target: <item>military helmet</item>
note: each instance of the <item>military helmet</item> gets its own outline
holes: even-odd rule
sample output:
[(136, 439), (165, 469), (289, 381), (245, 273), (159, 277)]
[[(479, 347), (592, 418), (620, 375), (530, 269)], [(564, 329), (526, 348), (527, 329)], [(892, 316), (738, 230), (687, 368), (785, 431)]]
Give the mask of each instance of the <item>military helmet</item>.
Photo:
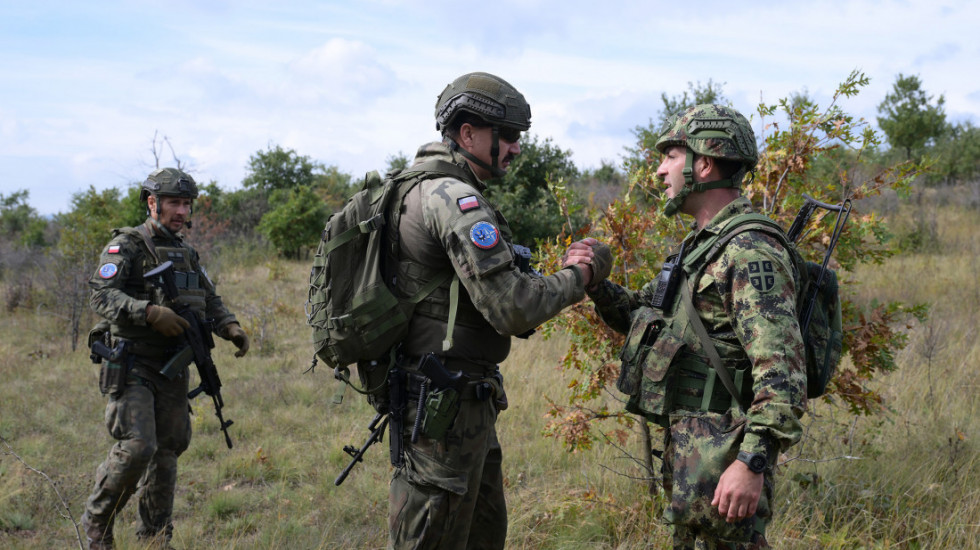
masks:
[(197, 184), (190, 175), (178, 169), (169, 167), (152, 171), (142, 185), (140, 196), (140, 201), (146, 201), (150, 194), (157, 196), (174, 196), (195, 199), (198, 195)]
[(438, 97), (435, 108), (436, 129), (442, 133), (457, 115), (463, 112), (472, 113), (491, 125), (513, 128), (523, 132), (529, 129), (531, 116), (530, 107), (523, 95), (507, 82), (494, 75), (481, 72), (475, 72), (461, 76), (448, 85)]
[(754, 133), (747, 119), (735, 109), (719, 105), (702, 104), (690, 108), (671, 118), (665, 123), (655, 147), (661, 154), (670, 146), (686, 146), (695, 153), (704, 156), (736, 161), (742, 164), (746, 171), (752, 171), (758, 160), (758, 152)]

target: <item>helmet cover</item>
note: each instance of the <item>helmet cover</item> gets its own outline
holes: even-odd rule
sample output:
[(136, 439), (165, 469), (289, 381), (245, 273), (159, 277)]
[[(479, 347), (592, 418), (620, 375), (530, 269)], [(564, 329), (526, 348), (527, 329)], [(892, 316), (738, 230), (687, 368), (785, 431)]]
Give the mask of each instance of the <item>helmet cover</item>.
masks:
[(448, 85), (438, 97), (435, 108), (436, 128), (442, 133), (457, 115), (463, 112), (472, 113), (493, 126), (501, 126), (523, 131), (529, 130), (531, 116), (530, 107), (523, 95), (507, 82), (491, 73), (475, 72), (461, 76)]
[(197, 184), (189, 174), (178, 169), (169, 167), (152, 171), (142, 185), (140, 196), (140, 201), (145, 201), (150, 194), (157, 196), (174, 196), (195, 199), (198, 195)]

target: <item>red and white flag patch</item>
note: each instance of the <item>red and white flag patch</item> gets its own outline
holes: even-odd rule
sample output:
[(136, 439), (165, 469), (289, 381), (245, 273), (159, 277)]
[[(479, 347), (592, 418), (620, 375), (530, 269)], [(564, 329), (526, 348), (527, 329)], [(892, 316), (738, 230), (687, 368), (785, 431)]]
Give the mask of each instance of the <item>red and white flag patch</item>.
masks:
[(118, 245), (113, 245), (108, 247), (107, 252), (107, 253), (112, 254), (118, 254), (120, 251), (120, 246)]
[(458, 199), (458, 203), (460, 210), (464, 212), (475, 208), (479, 207), (479, 203), (475, 195), (471, 195)]

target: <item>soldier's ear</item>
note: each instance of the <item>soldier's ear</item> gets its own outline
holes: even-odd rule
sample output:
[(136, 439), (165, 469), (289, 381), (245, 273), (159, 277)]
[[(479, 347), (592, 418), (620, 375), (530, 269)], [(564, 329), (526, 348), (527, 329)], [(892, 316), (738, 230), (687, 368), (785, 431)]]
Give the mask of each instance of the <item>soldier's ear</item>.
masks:
[(718, 168), (714, 158), (701, 155), (698, 155), (695, 160), (693, 168), (695, 173), (695, 181), (711, 181), (717, 178), (717, 174), (712, 173)]
[(459, 145), (469, 150), (473, 145), (475, 127), (468, 123), (461, 124), (459, 131)]

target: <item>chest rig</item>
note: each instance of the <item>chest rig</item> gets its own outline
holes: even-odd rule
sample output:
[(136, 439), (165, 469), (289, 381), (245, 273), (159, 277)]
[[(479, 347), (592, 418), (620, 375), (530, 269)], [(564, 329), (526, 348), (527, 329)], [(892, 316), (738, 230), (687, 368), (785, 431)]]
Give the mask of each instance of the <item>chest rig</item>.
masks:
[(175, 273), (175, 280), (179, 295), (178, 300), (187, 305), (198, 315), (203, 316), (206, 305), (206, 291), (202, 281), (204, 274), (194, 270), (190, 257), (191, 253), (190, 249), (181, 247), (156, 247), (158, 265), (168, 261), (173, 262)]
[[(712, 336), (702, 333), (700, 315), (725, 316), (720, 300), (711, 300), (711, 292), (701, 298), (710, 300), (708, 309), (700, 312), (693, 304), (693, 295), (708, 263), (714, 259), (718, 236), (700, 241), (686, 240), (679, 253), (668, 258), (658, 279), (651, 306), (643, 306), (632, 314), (631, 328), (620, 356), (623, 366), (618, 384), (619, 389), (630, 396), (626, 409), (662, 426), (669, 426), (669, 416), (682, 410), (721, 413), (736, 408), (745, 409), (744, 405), (752, 401), (751, 364), (745, 351), (735, 337)], [(710, 350), (717, 350), (719, 362), (735, 391), (731, 392), (721, 380), (709, 357)]]
[[(179, 295), (178, 301), (189, 306), (198, 316), (203, 316), (206, 308), (206, 301), (205, 274), (195, 269), (195, 263), (192, 258), (193, 250), (182, 246), (161, 246), (154, 244), (149, 226), (145, 224), (138, 227), (138, 232), (149, 254), (148, 260), (153, 262), (152, 266), (147, 265), (148, 270), (170, 260), (174, 267), (176, 283)], [(164, 300), (161, 293), (146, 282), (148, 292), (153, 296), (153, 304), (163, 305)]]

